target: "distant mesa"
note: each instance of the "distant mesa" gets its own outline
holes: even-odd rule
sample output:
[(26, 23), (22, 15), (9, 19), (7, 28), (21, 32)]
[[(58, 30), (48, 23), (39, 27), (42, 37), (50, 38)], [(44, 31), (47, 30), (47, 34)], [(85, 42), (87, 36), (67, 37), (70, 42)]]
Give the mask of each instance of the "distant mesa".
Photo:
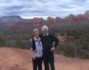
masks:
[(0, 17), (0, 21), (4, 22), (7, 21), (16, 21), (18, 19), (23, 19), (19, 16), (2, 16), (4, 17)]
[(2, 16), (4, 17), (0, 17), (0, 31), (7, 28), (7, 27), (12, 25), (16, 23), (16, 21), (23, 19), (19, 16)]
[(12, 29), (17, 30), (21, 30), (19, 29), (24, 30), (26, 30), (36, 28), (38, 28), (45, 24), (46, 25), (50, 26), (50, 28), (54, 28), (57, 27), (57, 28), (64, 25), (64, 24), (68, 24), (68, 25), (77, 23), (75, 24), (84, 24), (85, 22), (89, 22), (89, 11), (87, 11), (83, 14), (75, 15), (71, 14), (68, 16), (64, 18), (59, 17), (55, 17), (54, 19), (54, 17), (50, 17), (50, 16), (46, 19), (34, 17), (33, 19), (24, 19), (19, 16), (6, 16), (0, 17), (0, 30), (4, 30), (2, 29), (7, 30), (14, 30)]

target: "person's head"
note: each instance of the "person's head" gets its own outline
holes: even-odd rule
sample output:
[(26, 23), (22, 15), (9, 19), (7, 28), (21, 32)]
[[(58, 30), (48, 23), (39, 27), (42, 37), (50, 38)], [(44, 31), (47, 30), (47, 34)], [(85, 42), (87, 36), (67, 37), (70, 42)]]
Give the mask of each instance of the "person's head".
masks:
[(33, 30), (34, 36), (34, 37), (38, 38), (39, 36), (39, 29), (35, 29)]
[(48, 32), (48, 26), (44, 25), (42, 28), (42, 32), (43, 34), (47, 34)]

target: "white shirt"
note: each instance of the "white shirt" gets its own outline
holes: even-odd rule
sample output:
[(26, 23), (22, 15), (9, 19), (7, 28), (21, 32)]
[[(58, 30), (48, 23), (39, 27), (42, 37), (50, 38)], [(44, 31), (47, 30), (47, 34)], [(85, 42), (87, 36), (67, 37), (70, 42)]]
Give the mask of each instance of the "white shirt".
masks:
[(35, 43), (36, 49), (34, 52), (36, 58), (37, 57), (42, 57), (43, 53), (43, 48), (41, 40), (41, 38), (36, 39), (34, 36)]

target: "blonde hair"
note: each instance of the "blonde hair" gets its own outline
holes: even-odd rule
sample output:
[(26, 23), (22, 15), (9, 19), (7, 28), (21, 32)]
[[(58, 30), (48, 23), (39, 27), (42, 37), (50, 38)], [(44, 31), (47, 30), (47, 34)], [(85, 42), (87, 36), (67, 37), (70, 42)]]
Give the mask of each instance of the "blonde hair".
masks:
[(33, 35), (36, 31), (39, 31), (39, 29), (34, 29), (33, 31)]
[(40, 31), (38, 29), (34, 29), (33, 32)]

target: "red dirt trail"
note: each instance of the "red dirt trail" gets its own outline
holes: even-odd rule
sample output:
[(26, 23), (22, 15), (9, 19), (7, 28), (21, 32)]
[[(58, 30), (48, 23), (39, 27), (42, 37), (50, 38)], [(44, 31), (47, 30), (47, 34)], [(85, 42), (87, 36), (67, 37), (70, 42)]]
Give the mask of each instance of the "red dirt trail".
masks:
[[(0, 70), (32, 70), (32, 66), (31, 55), (30, 50), (25, 50), (14, 48), (9, 48), (3, 47), (5, 48), (0, 48)], [(55, 55), (55, 62), (56, 70), (89, 70), (89, 60), (85, 60), (76, 58), (72, 58), (66, 57), (62, 55)], [(44, 68), (42, 69), (44, 70)]]

